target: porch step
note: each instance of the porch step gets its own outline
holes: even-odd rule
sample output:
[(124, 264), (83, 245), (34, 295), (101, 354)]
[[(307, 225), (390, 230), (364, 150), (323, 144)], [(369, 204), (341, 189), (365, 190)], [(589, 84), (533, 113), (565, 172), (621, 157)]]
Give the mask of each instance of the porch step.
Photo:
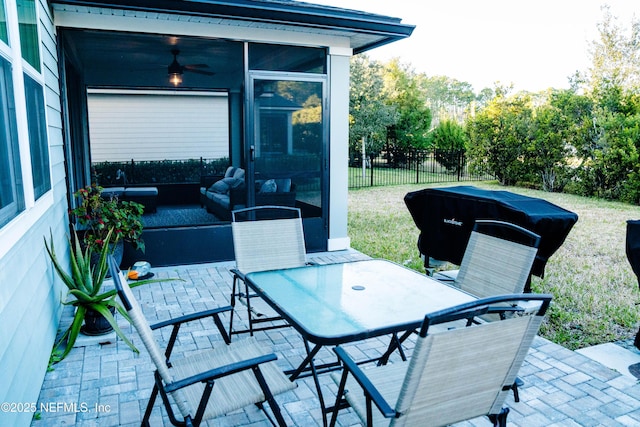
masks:
[(636, 379), (640, 379), (640, 351), (627, 349), (619, 345), (612, 343), (606, 343), (577, 350), (575, 351), (606, 366), (619, 372), (623, 375)]

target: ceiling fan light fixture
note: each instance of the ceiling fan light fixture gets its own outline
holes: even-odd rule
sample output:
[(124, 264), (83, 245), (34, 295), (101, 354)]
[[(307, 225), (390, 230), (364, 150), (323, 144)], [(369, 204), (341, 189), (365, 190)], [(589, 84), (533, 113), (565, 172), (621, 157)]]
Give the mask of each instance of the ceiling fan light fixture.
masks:
[(182, 77), (182, 73), (180, 72), (176, 72), (178, 73), (169, 73), (169, 82), (175, 86), (177, 86), (181, 84), (183, 80)]
[(168, 74), (170, 83), (176, 86), (182, 83), (183, 68), (178, 62), (176, 57), (179, 53), (179, 50), (173, 50), (172, 53), (174, 56), (173, 62), (168, 66)]

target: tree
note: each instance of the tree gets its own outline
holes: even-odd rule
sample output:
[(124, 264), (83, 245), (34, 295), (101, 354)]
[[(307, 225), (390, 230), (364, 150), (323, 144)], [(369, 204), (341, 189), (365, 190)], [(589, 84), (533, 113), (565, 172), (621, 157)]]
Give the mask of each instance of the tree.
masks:
[(396, 123), (398, 117), (397, 108), (387, 102), (384, 90), (384, 83), (381, 64), (376, 61), (370, 61), (366, 55), (358, 55), (352, 58), (350, 68), (350, 91), (349, 112), (350, 130), (349, 134), (350, 162), (354, 163), (361, 153), (362, 138), (366, 140), (366, 150), (368, 157), (373, 158), (379, 154), (386, 140), (386, 129)]
[(527, 147), (526, 164), (531, 174), (530, 181), (534, 182), (541, 181), (542, 189), (546, 191), (554, 191), (559, 187), (558, 178), (564, 176), (567, 156), (570, 151), (565, 138), (567, 123), (560, 110), (550, 104), (545, 104), (535, 109), (532, 124), (532, 137)]
[(460, 168), (464, 165), (464, 155), (466, 147), (466, 141), (467, 139), (464, 127), (453, 120), (448, 119), (440, 122), (430, 134), (430, 141), (432, 146), (436, 148), (435, 155), (437, 161), (451, 172), (459, 172)]
[[(466, 82), (462, 82), (445, 76), (435, 76), (433, 77), (424, 77), (421, 81), (421, 88), (434, 115), (436, 121), (435, 126), (440, 120), (453, 119), (462, 123), (466, 113), (477, 98), (473, 91), (471, 84)], [(492, 92), (491, 97), (494, 97)]]
[(638, 180), (640, 171), (638, 166), (640, 141), (640, 113), (629, 116), (608, 112), (599, 114), (600, 122), (596, 125), (599, 130), (598, 146), (592, 152), (581, 172), (583, 181), (591, 186), (593, 195), (610, 199), (620, 199), (636, 203), (640, 201), (638, 191), (640, 184)]
[(533, 113), (530, 104), (530, 94), (523, 93), (509, 97), (499, 94), (483, 109), (467, 121), (467, 128), (469, 139), (470, 166), (476, 171), (493, 173), (502, 185), (514, 185), (526, 176), (526, 166), (524, 161), (526, 154), (526, 148), (531, 140), (531, 125)]
[(397, 58), (387, 63), (384, 69), (385, 92), (387, 105), (395, 107), (398, 113), (398, 120), (388, 127), (387, 142), (386, 148), (389, 162), (395, 166), (404, 162), (408, 149), (425, 147), (427, 143), (427, 136), (431, 123), (431, 113), (419, 88), (417, 75), (408, 66), (400, 64)]
[(637, 203), (640, 199), (640, 173), (638, 163), (638, 154), (640, 150), (640, 132), (637, 127), (640, 120), (639, 96), (637, 92), (640, 87), (640, 20), (632, 20), (629, 34), (625, 34), (625, 30), (611, 14), (608, 7), (604, 7), (603, 21), (598, 24), (599, 38), (590, 44), (591, 67), (584, 73), (577, 73), (572, 83), (576, 87), (584, 87), (592, 103), (587, 120), (576, 120), (572, 126), (579, 131), (580, 137), (572, 141), (580, 160), (573, 190), (579, 194), (625, 200)]
[(616, 18), (611, 15), (609, 7), (604, 5), (603, 9), (604, 13), (603, 20), (597, 25), (600, 39), (592, 42), (590, 52), (592, 65), (588, 70), (585, 80), (588, 84), (595, 98), (605, 95), (613, 88), (620, 90), (628, 90), (640, 87), (640, 20), (632, 20), (630, 35), (625, 37), (624, 30), (618, 23)]

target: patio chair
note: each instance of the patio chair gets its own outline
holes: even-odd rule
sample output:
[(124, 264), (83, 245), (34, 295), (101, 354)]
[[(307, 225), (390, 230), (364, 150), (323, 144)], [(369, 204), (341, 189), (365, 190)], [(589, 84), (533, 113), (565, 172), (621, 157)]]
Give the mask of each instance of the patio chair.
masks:
[(477, 220), (475, 224), (464, 253), (460, 268), (454, 282), (455, 286), (480, 298), (496, 295), (512, 293), (522, 293), (530, 281), (531, 271), (540, 243), (540, 236), (524, 228), (514, 224), (495, 220)]
[[(462, 259), (459, 271), (452, 276), (446, 272), (442, 274), (455, 278), (453, 282), (445, 281), (479, 298), (505, 294), (518, 294), (523, 292), (531, 277), (531, 271), (540, 241), (540, 236), (518, 225), (498, 220), (476, 220)], [(495, 306), (481, 317), (483, 321), (491, 321), (515, 311), (521, 311), (524, 307), (521, 301), (519, 306)], [(386, 362), (391, 351), (397, 348), (403, 360), (407, 359), (400, 344), (412, 333), (409, 331), (400, 337), (393, 336), (389, 348), (381, 360), (382, 364)], [(519, 402), (518, 386), (523, 383), (518, 379), (512, 386), (515, 400)], [(476, 318), (468, 318), (468, 325), (477, 320)], [(442, 279), (441, 276), (434, 275), (434, 279)]]
[[(487, 415), (494, 426), (505, 426), (509, 409), (503, 406), (507, 396), (541, 323), (552, 297), (538, 294), (520, 294), (499, 296), (482, 299), (426, 315), (409, 362), (402, 362), (363, 369), (340, 346), (334, 349), (343, 367), (343, 372), (331, 374), (339, 388), (330, 424), (334, 427), (340, 409), (350, 406), (367, 426), (438, 426), (451, 424)], [(512, 304), (523, 300), (536, 303), (536, 312), (510, 317), (500, 321), (477, 324), (464, 328), (446, 329), (447, 323), (486, 313), (496, 304)]]
[[(155, 401), (159, 393), (172, 425), (180, 426), (197, 426), (204, 420), (220, 416), (252, 404), (261, 408), (272, 424), (286, 425), (274, 395), (293, 389), (295, 386), (276, 365), (277, 356), (261, 347), (253, 337), (231, 344), (220, 318), (220, 314), (232, 310), (229, 306), (212, 309), (149, 325), (125, 278), (113, 257), (109, 256), (108, 263), (118, 295), (155, 366), (154, 385), (141, 425), (148, 426)], [(223, 338), (215, 348), (194, 352), (182, 357), (171, 357), (181, 325), (211, 317)], [(169, 326), (173, 328), (164, 353), (153, 336), (153, 331)], [(267, 401), (275, 418), (275, 422), (262, 405)]]
[[(230, 313), (229, 336), (248, 332), (252, 336), (255, 331), (262, 331), (289, 326), (271, 307), (250, 291), (245, 279), (245, 275), (253, 272), (307, 266), (306, 252), (301, 214), (298, 208), (279, 206), (259, 206), (232, 211), (232, 229), (236, 268), (232, 269), (233, 283), (230, 303), (234, 310)], [(246, 305), (249, 329), (233, 329), (234, 314), (237, 300)]]

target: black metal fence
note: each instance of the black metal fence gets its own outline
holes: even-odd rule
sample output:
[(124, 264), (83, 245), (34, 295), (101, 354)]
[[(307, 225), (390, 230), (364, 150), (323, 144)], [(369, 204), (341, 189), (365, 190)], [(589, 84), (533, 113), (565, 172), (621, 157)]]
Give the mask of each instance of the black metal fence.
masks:
[(404, 153), (401, 160), (390, 158), (383, 153), (375, 159), (368, 159), (363, 166), (362, 162), (358, 159), (350, 161), (349, 170), (349, 188), (356, 188), (378, 186), (408, 184), (420, 184), (459, 181), (479, 181), (496, 179), (493, 175), (486, 173), (476, 173), (469, 169), (464, 150), (434, 150), (414, 150)]

